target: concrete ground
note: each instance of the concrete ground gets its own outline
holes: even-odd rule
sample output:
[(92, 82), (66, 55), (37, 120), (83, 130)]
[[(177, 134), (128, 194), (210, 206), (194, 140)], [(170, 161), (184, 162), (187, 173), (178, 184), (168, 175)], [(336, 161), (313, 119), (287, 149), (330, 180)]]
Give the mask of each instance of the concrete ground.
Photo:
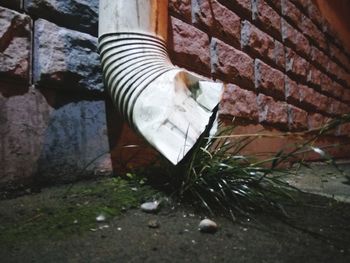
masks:
[[(141, 211), (138, 207), (146, 195), (154, 195), (151, 189), (139, 189), (125, 185), (122, 181), (107, 179), (96, 182), (86, 182), (77, 184), (72, 187), (64, 186), (46, 189), (39, 193), (1, 201), (0, 206), (0, 262), (294, 262), (350, 262), (350, 204), (349, 165), (341, 165), (345, 172), (341, 174), (328, 166), (318, 166), (311, 170), (302, 170), (297, 176), (287, 178), (294, 185), (307, 192), (295, 194), (295, 202), (286, 201), (282, 204), (289, 215), (287, 219), (265, 214), (255, 214), (249, 218), (242, 219), (239, 223), (220, 217), (212, 218), (219, 224), (219, 230), (214, 234), (205, 234), (198, 231), (198, 223), (206, 214), (187, 206), (165, 203), (157, 214), (148, 214)], [(103, 214), (106, 218), (100, 222), (96, 222), (96, 217)]]
[(290, 184), (294, 186), (303, 191), (336, 199), (336, 200), (350, 203), (350, 162), (344, 162), (338, 164), (339, 171), (335, 166), (320, 163), (312, 164), (310, 169), (301, 169), (296, 176), (290, 176), (287, 180)]

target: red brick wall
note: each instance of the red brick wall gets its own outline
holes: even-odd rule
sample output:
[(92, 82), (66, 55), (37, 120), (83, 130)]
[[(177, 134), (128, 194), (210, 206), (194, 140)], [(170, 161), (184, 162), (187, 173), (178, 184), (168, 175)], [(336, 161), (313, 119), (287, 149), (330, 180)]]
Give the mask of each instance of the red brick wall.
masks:
[[(221, 116), (241, 119), (247, 122), (290, 131), (303, 131), (317, 127), (328, 118), (333, 118), (350, 112), (350, 52), (346, 50), (334, 31), (311, 0), (170, 0), (170, 39), (169, 44), (173, 61), (179, 65), (226, 84), (224, 96), (220, 108)], [(336, 136), (350, 136), (349, 126), (342, 126), (333, 134)]]

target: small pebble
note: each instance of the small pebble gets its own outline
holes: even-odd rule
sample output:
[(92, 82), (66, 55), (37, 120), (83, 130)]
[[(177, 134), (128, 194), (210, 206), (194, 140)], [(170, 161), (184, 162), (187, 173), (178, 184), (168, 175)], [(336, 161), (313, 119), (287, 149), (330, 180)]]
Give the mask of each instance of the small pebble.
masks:
[(100, 214), (100, 215), (96, 217), (96, 221), (99, 222), (104, 222), (106, 220), (106, 216), (102, 214)]
[(141, 205), (141, 210), (148, 213), (153, 213), (157, 212), (159, 206), (159, 202), (158, 201), (155, 201), (151, 202), (146, 202)]
[(148, 227), (151, 228), (159, 228), (160, 224), (159, 223), (156, 219), (152, 219), (148, 221)]
[(209, 233), (215, 233), (218, 229), (218, 228), (217, 224), (213, 221), (209, 219), (203, 219), (199, 224), (199, 226), (198, 227), (200, 232)]

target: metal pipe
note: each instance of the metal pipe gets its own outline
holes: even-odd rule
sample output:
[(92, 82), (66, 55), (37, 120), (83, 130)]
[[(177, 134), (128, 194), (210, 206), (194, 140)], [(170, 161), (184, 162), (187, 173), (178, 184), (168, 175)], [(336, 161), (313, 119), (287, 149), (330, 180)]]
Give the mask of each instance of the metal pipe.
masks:
[(193, 146), (200, 136), (205, 130), (214, 109), (220, 100), (222, 91), (222, 84), (210, 82), (202, 77), (175, 66), (171, 62), (168, 55), (166, 45), (167, 38), (168, 6), (168, 0), (100, 0), (99, 23), (99, 49), (105, 85), (118, 109), (121, 114), (129, 124), (172, 163), (177, 164)]

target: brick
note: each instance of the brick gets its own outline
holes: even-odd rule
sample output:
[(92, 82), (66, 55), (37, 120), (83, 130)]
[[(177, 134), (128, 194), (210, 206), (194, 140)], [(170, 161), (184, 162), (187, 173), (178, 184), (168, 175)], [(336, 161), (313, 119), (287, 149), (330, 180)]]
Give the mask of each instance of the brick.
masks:
[(301, 84), (299, 85), (300, 103), (304, 106), (310, 108), (317, 111), (328, 113), (329, 111), (329, 101), (328, 97), (325, 96), (306, 86)]
[(320, 88), (322, 84), (321, 79), (322, 81), (322, 76), (325, 76), (325, 74), (323, 73), (314, 66), (312, 65), (310, 65), (307, 77), (307, 80), (311, 85), (316, 86), (319, 88)]
[(276, 126), (283, 129), (286, 129), (288, 125), (288, 117), (287, 104), (283, 102), (277, 102), (271, 97), (261, 94), (259, 94), (257, 99), (259, 111), (259, 122)]
[(97, 36), (98, 28), (98, 16), (99, 0), (93, 0), (88, 1), (66, 0), (64, 1), (60, 0), (24, 0), (24, 7), (27, 12), (32, 16), (43, 18), (56, 24), (65, 27), (87, 33)]
[(242, 23), (241, 40), (242, 48), (252, 52), (256, 55), (260, 57), (269, 59), (270, 61), (274, 61), (274, 52), (275, 46), (274, 39), (270, 36), (259, 29), (253, 25), (248, 21), (244, 20)]
[(221, 101), (219, 113), (223, 115), (229, 115), (241, 118), (250, 119), (248, 120), (258, 121), (258, 107), (256, 98), (258, 98), (254, 92), (242, 89), (237, 86), (233, 84), (225, 84), (225, 90)]
[(310, 57), (312, 62), (319, 66), (320, 67), (326, 70), (327, 70), (328, 60), (329, 62), (329, 57), (323, 52), (317, 48), (313, 46), (311, 46)]
[(309, 0), (289, 0), (292, 2), (301, 9), (304, 10), (305, 7), (308, 1)]
[(232, 10), (238, 14), (242, 17), (242, 16), (246, 18), (251, 18), (252, 12), (252, 7), (251, 0), (218, 0), (220, 3), (228, 7)]
[(281, 0), (267, 0), (267, 1), (271, 7), (272, 6), (278, 13), (281, 13)]
[(326, 123), (328, 119), (328, 118), (318, 113), (310, 113), (308, 117), (308, 126), (309, 130), (318, 129), (324, 126)]
[(350, 105), (343, 103), (335, 99), (331, 98), (330, 99), (330, 113), (335, 115), (339, 116), (343, 114), (347, 114), (350, 113)]
[(337, 98), (341, 98), (343, 94), (344, 89), (343, 88), (341, 85), (334, 81), (326, 75), (322, 73), (321, 78), (321, 90), (326, 93), (330, 94), (332, 96)]
[(265, 0), (252, 0), (252, 13), (253, 21), (255, 21), (268, 32), (274, 36), (275, 38), (280, 39), (281, 30), (280, 26), (281, 22), (281, 18), (279, 14), (270, 6), (269, 6)]
[(9, 8), (18, 10), (22, 8), (22, 1), (20, 0), (0, 0), (0, 6), (3, 6)]
[(253, 59), (243, 52), (236, 49), (215, 38), (213, 38), (211, 42), (212, 73), (217, 76), (246, 88), (253, 88), (253, 82), (254, 72), (253, 63), (254, 63)]
[(344, 91), (345, 90), (342, 85), (341, 85), (338, 83), (334, 81), (332, 82), (331, 91), (330, 89), (329, 94), (333, 95), (334, 97), (339, 99), (343, 99)]
[(103, 92), (104, 89), (100, 67), (100, 60), (97, 51), (97, 38), (85, 33), (75, 31), (60, 27), (52, 23), (42, 19), (35, 20), (34, 62), (33, 70), (34, 83), (39, 86), (51, 87), (54, 88), (79, 90), (82, 89)]
[(283, 44), (277, 40), (275, 40), (274, 58), (275, 64), (279, 67), (283, 69), (285, 69), (285, 48)]
[(18, 81), (29, 83), (29, 71), (31, 62), (30, 55), (32, 38), (31, 34), (32, 26), (32, 22), (29, 16), (19, 13), (9, 9), (0, 7), (0, 75), (10, 79), (14, 79)]
[(350, 123), (344, 123), (346, 124), (342, 124), (337, 128), (336, 135), (339, 136), (345, 136), (350, 137)]
[(215, 0), (192, 0), (193, 4), (193, 15), (194, 13), (193, 21), (195, 25), (201, 26), (205, 28), (210, 31), (211, 35), (216, 36), (232, 44), (237, 47), (241, 46), (240, 45), (240, 39), (241, 21), (240, 17), (226, 7), (222, 5)]
[(292, 105), (288, 105), (288, 121), (289, 129), (293, 131), (298, 131), (307, 129), (308, 125), (308, 113), (305, 111)]
[(331, 43), (329, 43), (330, 55), (338, 61), (344, 67), (348, 70), (348, 73), (350, 70), (350, 60), (348, 56), (341, 50), (338, 47)]
[(200, 30), (195, 28), (188, 24), (183, 22), (177, 18), (171, 17), (172, 34), (169, 45), (172, 54), (171, 54), (175, 62), (181, 65), (189, 67), (191, 65), (193, 65), (193, 70), (198, 71), (206, 75), (210, 75), (210, 67), (209, 44), (209, 40), (208, 35)]
[(302, 13), (301, 12), (293, 3), (288, 0), (281, 0), (281, 7), (282, 15), (291, 23), (300, 29), (300, 22), (302, 17)]
[(286, 54), (286, 72), (290, 73), (291, 74), (304, 80), (306, 79), (307, 74), (309, 66), (309, 63), (303, 58), (297, 54), (292, 50), (289, 48), (285, 48)]
[(324, 35), (310, 19), (304, 15), (302, 16), (301, 25), (301, 29), (304, 34), (312, 41), (322, 49), (325, 50), (327, 49), (327, 44)]
[(334, 77), (334, 74), (336, 78), (344, 85), (350, 88), (350, 73), (349, 73), (345, 70), (339, 66), (337, 65), (331, 70), (333, 70), (332, 73)]
[(342, 100), (345, 102), (350, 103), (350, 89), (344, 89), (343, 92)]
[(211, 2), (208, 0), (192, 0), (193, 23), (198, 26), (202, 26), (203, 27), (207, 30), (214, 27), (214, 23), (213, 13), (211, 10)]
[(281, 21), (281, 25), (282, 37), (283, 42), (289, 45), (294, 49), (302, 54), (306, 56), (309, 56), (310, 50), (310, 46), (309, 42), (305, 36), (300, 32), (291, 26), (286, 20), (282, 19)]
[(191, 22), (192, 18), (191, 11), (191, 0), (169, 0), (169, 10), (172, 15), (175, 15), (185, 19), (185, 21), (190, 22)]
[(332, 60), (330, 59), (328, 62), (327, 67), (327, 71), (333, 78), (337, 79), (345, 85), (349, 87), (350, 87), (350, 75), (346, 70), (341, 67), (336, 63)]
[(255, 85), (256, 89), (260, 92), (262, 92), (275, 98), (278, 98), (283, 100), (285, 96), (284, 83), (284, 74), (280, 71), (273, 68), (256, 58), (255, 63)]
[(322, 27), (322, 31), (334, 41), (338, 44), (340, 44), (338, 39), (339, 37), (336, 31), (332, 25), (325, 19), (323, 21)]
[(319, 10), (316, 6), (312, 0), (306, 0), (305, 2), (306, 12), (309, 18), (320, 28), (321, 28), (325, 18), (322, 16)]
[(287, 102), (297, 104), (299, 104), (300, 100), (299, 87), (297, 83), (289, 78), (289, 77), (285, 75), (285, 97), (287, 101)]

